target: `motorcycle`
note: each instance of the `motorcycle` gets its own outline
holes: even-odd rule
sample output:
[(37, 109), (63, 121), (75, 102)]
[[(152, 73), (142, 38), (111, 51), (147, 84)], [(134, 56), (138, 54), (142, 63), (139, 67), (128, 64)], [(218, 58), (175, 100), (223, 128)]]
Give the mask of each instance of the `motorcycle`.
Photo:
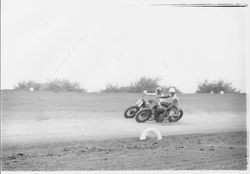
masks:
[(127, 118), (133, 118), (139, 110), (140, 110), (146, 107), (151, 103), (153, 102), (151, 100), (147, 101), (144, 98), (144, 94), (137, 100), (136, 104), (128, 108), (124, 111), (124, 117)]
[[(169, 122), (176, 122), (180, 120), (182, 118), (183, 114), (183, 110), (182, 109), (178, 109), (176, 106), (172, 106), (176, 108), (175, 109), (174, 115), (169, 116), (170, 112), (171, 108), (170, 107), (167, 111), (166, 108), (170, 105), (161, 104), (156, 100), (154, 100), (151, 104), (137, 112), (135, 118), (137, 122), (141, 123), (145, 122), (149, 120), (154, 120), (158, 122), (162, 122), (166, 116)], [(158, 112), (158, 118), (155, 118), (155, 112)]]

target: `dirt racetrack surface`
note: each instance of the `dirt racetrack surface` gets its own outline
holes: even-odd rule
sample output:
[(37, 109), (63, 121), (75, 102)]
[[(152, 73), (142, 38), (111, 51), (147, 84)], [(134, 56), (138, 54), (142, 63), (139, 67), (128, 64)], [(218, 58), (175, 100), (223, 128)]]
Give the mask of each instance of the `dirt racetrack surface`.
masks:
[[(78, 140), (91, 140), (115, 138), (134, 137), (139, 137), (143, 130), (149, 127), (157, 128), (163, 135), (173, 135), (194, 133), (222, 132), (227, 131), (242, 131), (246, 130), (244, 119), (238, 119), (239, 116), (224, 113), (216, 114), (205, 114), (205, 113), (185, 115), (182, 120), (176, 123), (170, 123), (163, 126), (160, 124), (153, 121), (142, 124), (137, 122), (133, 119), (125, 119), (122, 117), (113, 117), (106, 113), (86, 113), (87, 118), (55, 119), (40, 121), (26, 121), (20, 120), (11, 122), (11, 125), (3, 124), (3, 143), (27, 143), (59, 141)], [(98, 118), (98, 115), (102, 115), (103, 117)]]
[(53, 142), (79, 140), (95, 140), (115, 138), (135, 137), (139, 137), (142, 131), (149, 127), (156, 127), (164, 136), (171, 135), (198, 133), (222, 132), (233, 131), (246, 131), (246, 95), (180, 95), (180, 105), (184, 111), (184, 116), (179, 122), (168, 124), (164, 126), (153, 121), (144, 123), (138, 123), (133, 119), (126, 119), (122, 116), (124, 110), (135, 103), (139, 96), (134, 94), (89, 94), (67, 93), (55, 93), (43, 92), (45, 93), (13, 92), (3, 92), (2, 131), (2, 144), (30, 143)]

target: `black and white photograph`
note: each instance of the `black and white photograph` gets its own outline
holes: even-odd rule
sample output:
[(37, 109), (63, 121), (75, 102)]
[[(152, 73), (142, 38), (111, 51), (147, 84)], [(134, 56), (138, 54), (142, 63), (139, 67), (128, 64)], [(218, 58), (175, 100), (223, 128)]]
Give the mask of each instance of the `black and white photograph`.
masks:
[(237, 0), (87, 0), (1, 0), (1, 173), (6, 174), (21, 172), (100, 172), (157, 172), (224, 171), (247, 172), (249, 168), (249, 85), (249, 27), (249, 1)]

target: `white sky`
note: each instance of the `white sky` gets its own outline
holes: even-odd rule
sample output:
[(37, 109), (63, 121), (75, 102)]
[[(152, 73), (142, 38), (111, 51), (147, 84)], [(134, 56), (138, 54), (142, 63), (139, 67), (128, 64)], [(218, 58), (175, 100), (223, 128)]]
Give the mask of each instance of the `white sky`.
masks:
[(246, 91), (246, 53), (247, 49), (246, 8), (182, 8), (162, 6), (153, 6), (147, 5), (154, 3), (173, 2), (177, 1), (144, 1), (140, 0), (130, 1), (121, 0), (109, 1), (60, 0), (3, 0), (1, 10), (1, 89), (12, 89), (19, 81), (28, 80), (45, 81), (49, 79), (63, 78), (78, 82), (89, 91), (96, 91), (104, 88), (109, 83), (121, 85), (127, 85), (143, 76), (162, 78), (161, 85), (173, 85), (185, 92), (195, 92), (198, 82), (206, 79), (211, 80), (223, 79), (233, 82), (234, 86), (243, 91)]

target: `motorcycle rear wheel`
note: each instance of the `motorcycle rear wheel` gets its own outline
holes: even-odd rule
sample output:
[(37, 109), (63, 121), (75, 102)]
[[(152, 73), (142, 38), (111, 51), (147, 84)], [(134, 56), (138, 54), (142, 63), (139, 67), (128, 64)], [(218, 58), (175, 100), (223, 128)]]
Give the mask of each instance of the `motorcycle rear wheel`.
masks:
[(178, 116), (174, 116), (170, 119), (168, 120), (171, 122), (176, 122), (180, 120), (182, 118), (183, 114), (183, 110), (180, 109)]

